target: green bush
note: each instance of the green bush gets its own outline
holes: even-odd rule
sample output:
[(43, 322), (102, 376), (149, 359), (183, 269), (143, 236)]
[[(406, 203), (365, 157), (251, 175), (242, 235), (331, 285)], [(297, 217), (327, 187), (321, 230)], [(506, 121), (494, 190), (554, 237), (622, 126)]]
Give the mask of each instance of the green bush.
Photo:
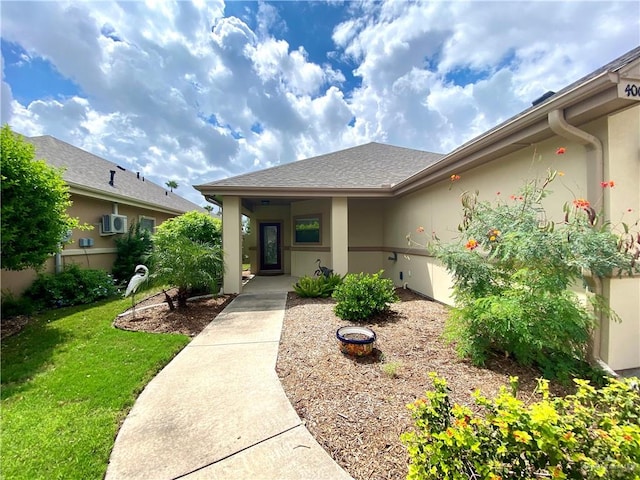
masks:
[(4, 319), (14, 317), (20, 315), (30, 315), (34, 310), (33, 301), (26, 297), (16, 297), (9, 291), (2, 291), (2, 301), (0, 310), (1, 318)]
[(33, 302), (37, 310), (49, 308), (57, 308), (90, 303), (116, 295), (118, 291), (114, 284), (113, 279), (107, 272), (102, 270), (84, 269), (72, 264), (65, 267), (64, 271), (58, 274), (39, 274), (38, 277), (23, 295)]
[(115, 280), (118, 284), (126, 284), (134, 274), (134, 270), (137, 265), (146, 263), (152, 250), (152, 245), (151, 234), (147, 229), (141, 228), (139, 221), (130, 226), (128, 233), (115, 240), (117, 251), (117, 256), (112, 269), (112, 273)]
[(407, 480), (486, 479), (595, 479), (624, 480), (640, 478), (640, 393), (638, 389), (638, 379), (610, 380), (608, 386), (598, 389), (583, 380), (575, 380), (578, 386), (578, 393), (562, 398), (550, 398), (547, 380), (540, 380), (539, 387), (541, 399), (527, 406), (515, 397), (517, 378), (511, 377), (511, 393), (504, 387), (493, 401), (478, 393), (474, 393), (476, 404), (484, 409), (484, 415), (475, 414), (468, 406), (450, 405), (446, 381), (431, 373), (435, 389), (426, 393), (426, 399), (420, 399), (408, 406), (415, 421), (415, 430), (402, 434), (401, 439), (408, 449), (410, 462)]
[(398, 300), (392, 279), (381, 277), (383, 270), (373, 275), (361, 273), (357, 274), (347, 274), (342, 283), (336, 287), (332, 295), (337, 301), (334, 311), (337, 316), (344, 320), (365, 320), (374, 315), (387, 309), (389, 304)]
[(177, 298), (179, 307), (184, 309), (187, 305), (187, 298), (194, 291), (206, 293), (217, 293), (222, 276), (224, 267), (222, 250), (219, 246), (193, 241), (185, 236), (170, 231), (166, 232), (159, 229), (154, 238), (154, 249), (150, 262), (152, 273), (151, 277), (156, 283), (178, 287)]
[(159, 234), (165, 237), (184, 235), (192, 241), (222, 247), (222, 221), (218, 218), (213, 217), (206, 213), (196, 211), (192, 211), (167, 220), (157, 227), (155, 240)]
[(313, 298), (321, 297), (323, 298), (330, 297), (334, 291), (336, 287), (342, 283), (343, 279), (340, 275), (334, 273), (327, 277), (323, 275), (314, 277), (306, 276), (301, 277), (297, 283), (293, 285), (294, 290), (299, 296)]
[(556, 172), (549, 172), (545, 181), (530, 181), (510, 201), (480, 202), (477, 192), (462, 195), (463, 220), (459, 228), (462, 234), (457, 243), (443, 244), (437, 242), (433, 245), (435, 253), (453, 276), (456, 305), (446, 326), (446, 336), (455, 341), (458, 353), (479, 365), (483, 364), (492, 350), (507, 353), (523, 364), (537, 364), (548, 378), (569, 376), (588, 358), (588, 343), (598, 315), (617, 317), (606, 308), (606, 302), (596, 294), (587, 296), (592, 304), (584, 304), (569, 288), (580, 281), (587, 282), (582, 273), (589, 272), (594, 276), (605, 277), (616, 271), (632, 271), (632, 256), (608, 224), (600, 224), (594, 209), (585, 199), (577, 199), (564, 207), (565, 217), (559, 222), (547, 221), (541, 201), (548, 195), (547, 185), (556, 178)]

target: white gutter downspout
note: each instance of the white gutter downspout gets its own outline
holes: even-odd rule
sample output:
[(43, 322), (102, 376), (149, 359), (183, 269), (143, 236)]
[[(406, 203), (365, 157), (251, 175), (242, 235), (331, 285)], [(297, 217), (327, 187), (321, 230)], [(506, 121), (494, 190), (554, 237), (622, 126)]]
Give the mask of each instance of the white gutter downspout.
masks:
[[(604, 155), (602, 142), (596, 137), (567, 123), (563, 110), (557, 109), (549, 112), (548, 117), (549, 126), (554, 133), (566, 139), (585, 145), (587, 150), (587, 162), (594, 165), (592, 176), (587, 168), (587, 197), (592, 205), (597, 202), (601, 188), (601, 183), (604, 179)], [(602, 334), (601, 326), (604, 319), (601, 313), (597, 317), (598, 324), (594, 331), (591, 352), (592, 360), (596, 363), (610, 375), (618, 377), (614, 370), (600, 358)], [(603, 286), (601, 277), (593, 276), (597, 295), (603, 295)], [(603, 197), (603, 210), (606, 214)]]

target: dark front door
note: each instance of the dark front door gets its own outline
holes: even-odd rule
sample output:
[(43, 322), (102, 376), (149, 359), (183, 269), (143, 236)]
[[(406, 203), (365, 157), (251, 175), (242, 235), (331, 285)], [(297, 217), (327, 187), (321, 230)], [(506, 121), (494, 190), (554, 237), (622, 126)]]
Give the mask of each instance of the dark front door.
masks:
[(282, 273), (281, 231), (281, 224), (277, 222), (260, 223), (260, 271), (266, 273)]

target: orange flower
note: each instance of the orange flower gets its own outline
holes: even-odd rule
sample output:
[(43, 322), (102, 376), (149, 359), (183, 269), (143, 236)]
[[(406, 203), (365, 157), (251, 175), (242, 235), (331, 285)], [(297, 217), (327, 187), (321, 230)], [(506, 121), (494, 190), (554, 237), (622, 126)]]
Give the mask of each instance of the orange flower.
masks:
[(416, 229), (417, 233), (423, 233), (425, 231), (424, 227), (421, 226)]
[(612, 180), (610, 180), (609, 183), (609, 187), (612, 188), (615, 186), (615, 182)]
[(558, 147), (556, 151), (557, 156), (558, 155), (561, 155), (566, 153), (566, 148), (564, 147)]
[(456, 181), (460, 180), (461, 177), (459, 175), (453, 174), (450, 177), (451, 182)]
[(615, 182), (612, 180), (608, 181), (606, 181), (600, 182), (602, 188), (606, 188), (608, 187), (612, 188), (615, 186)]
[(559, 176), (563, 176), (566, 174), (562, 171), (558, 171), (557, 174)]
[(574, 202), (573, 203), (576, 208), (588, 208), (590, 207), (590, 203), (588, 200), (582, 199), (576, 199), (572, 201)]
[(478, 243), (475, 239), (471, 239), (466, 243), (465, 248), (467, 248), (469, 250), (473, 250), (478, 247)]

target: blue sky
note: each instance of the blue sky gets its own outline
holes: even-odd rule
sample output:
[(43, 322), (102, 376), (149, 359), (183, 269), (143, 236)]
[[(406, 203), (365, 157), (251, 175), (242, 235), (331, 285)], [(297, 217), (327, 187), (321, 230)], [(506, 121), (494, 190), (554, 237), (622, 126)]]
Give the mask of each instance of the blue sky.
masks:
[(533, 100), (549, 90), (558, 90), (640, 44), (640, 3), (634, 1), (444, 2), (286, 2), (160, 1), (151, 0), (116, 2), (1, 2), (2, 121), (24, 135), (51, 135), (136, 171), (162, 185), (169, 179), (181, 185), (175, 192), (202, 206), (204, 200), (191, 186), (373, 141), (445, 153), (528, 107)]

